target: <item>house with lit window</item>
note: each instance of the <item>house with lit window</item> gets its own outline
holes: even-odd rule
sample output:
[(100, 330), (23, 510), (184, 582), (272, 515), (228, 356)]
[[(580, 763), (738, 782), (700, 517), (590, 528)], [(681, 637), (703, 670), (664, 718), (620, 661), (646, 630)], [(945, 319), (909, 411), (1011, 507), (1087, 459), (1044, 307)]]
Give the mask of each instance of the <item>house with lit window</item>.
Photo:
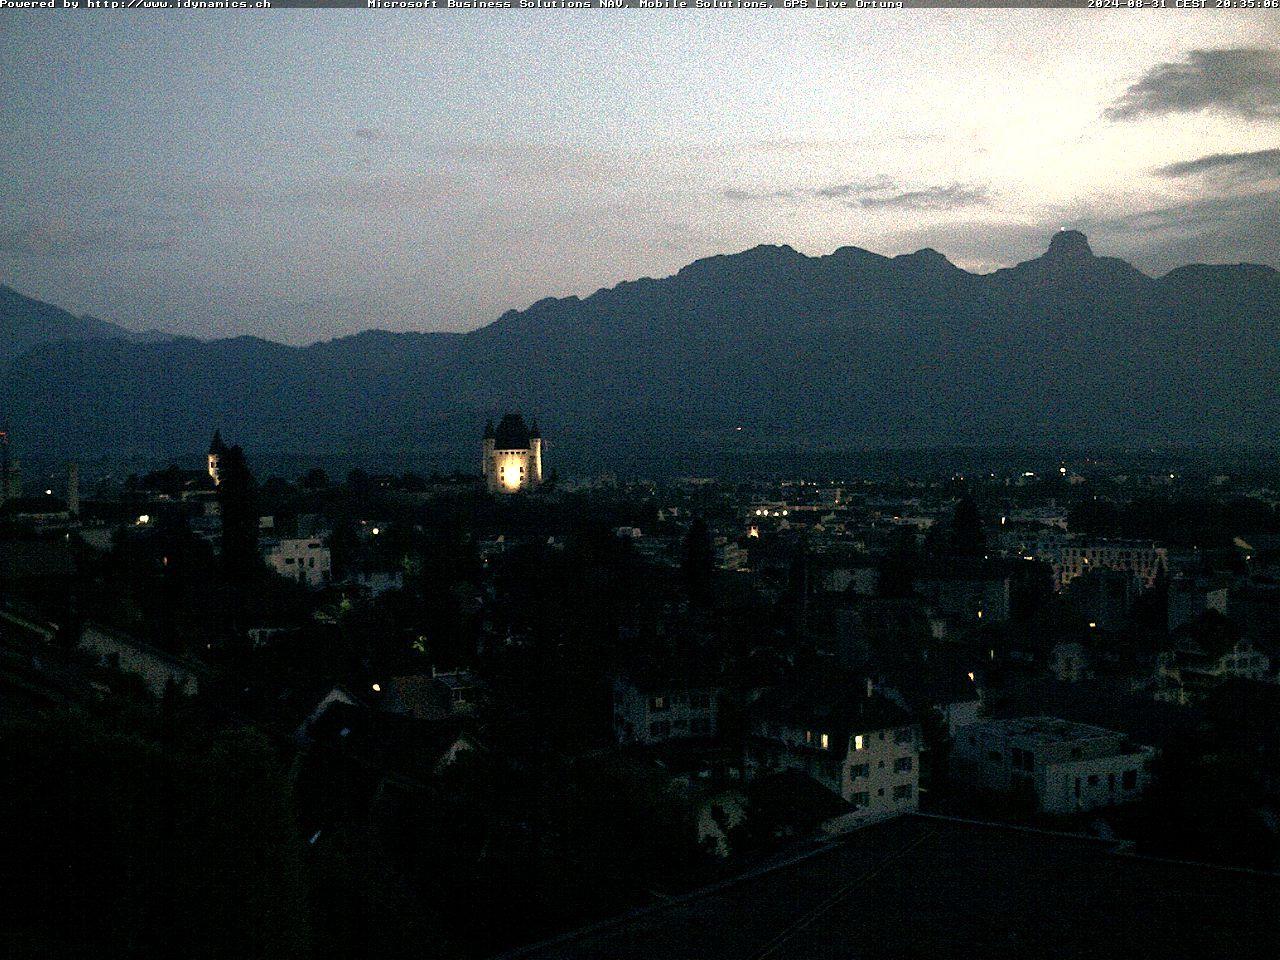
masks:
[(982, 721), (957, 730), (951, 753), (952, 779), (983, 791), (1033, 796), (1039, 810), (1047, 813), (1065, 815), (1139, 799), (1149, 782), (1154, 748), (1133, 743), (1125, 733), (1051, 717), (1042, 716)]
[(787, 770), (802, 772), (851, 804), (858, 818), (880, 818), (914, 811), (918, 808), (920, 728), (909, 712), (867, 687), (852, 683), (825, 683), (813, 688), (797, 686), (772, 690), (753, 705), (750, 718), (747, 769), (750, 778)]
[(714, 737), (718, 729), (717, 719), (724, 688), (711, 678), (687, 674), (675, 669), (660, 669), (647, 665), (633, 667), (615, 678), (613, 685), (613, 724), (615, 737), (620, 744), (637, 744), (651, 745), (681, 738)]
[(305, 538), (286, 538), (266, 541), (261, 544), (262, 555), (267, 564), (280, 575), (309, 587), (320, 587), (329, 582), (331, 577), (331, 551), (320, 538), (309, 537)]

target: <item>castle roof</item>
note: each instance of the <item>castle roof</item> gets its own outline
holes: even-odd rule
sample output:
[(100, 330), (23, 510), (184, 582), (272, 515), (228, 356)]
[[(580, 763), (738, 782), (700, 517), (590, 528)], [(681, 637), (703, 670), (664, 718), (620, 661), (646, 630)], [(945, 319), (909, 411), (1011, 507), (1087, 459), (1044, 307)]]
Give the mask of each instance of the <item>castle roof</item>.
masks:
[(221, 437), (220, 430), (215, 429), (209, 451), (210, 454), (219, 455), (226, 453), (228, 449)]
[(520, 413), (505, 415), (497, 426), (495, 438), (495, 448), (501, 450), (513, 450), (526, 449), (530, 447), (531, 433)]

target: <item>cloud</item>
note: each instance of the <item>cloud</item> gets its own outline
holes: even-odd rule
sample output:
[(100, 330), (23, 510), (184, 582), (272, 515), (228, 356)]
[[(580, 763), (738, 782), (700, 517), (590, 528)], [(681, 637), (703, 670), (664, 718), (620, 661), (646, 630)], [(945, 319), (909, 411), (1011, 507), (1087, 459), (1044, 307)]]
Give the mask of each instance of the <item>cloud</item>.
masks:
[(989, 189), (983, 186), (954, 183), (949, 185), (895, 192), (884, 196), (864, 196), (849, 204), (864, 209), (945, 210), (987, 205), (992, 201)]
[(862, 180), (836, 183), (821, 187), (803, 187), (756, 191), (733, 188), (724, 189), (723, 196), (727, 199), (740, 202), (778, 200), (800, 202), (845, 200), (896, 188), (895, 182), (884, 174)]
[(170, 232), (153, 230), (137, 225), (129, 229), (113, 226), (83, 226), (71, 224), (60, 217), (41, 221), (29, 221), (0, 229), (0, 252), (21, 257), (39, 257), (56, 258), (79, 257), (90, 254), (112, 254), (156, 251), (170, 249), (176, 245), (178, 239)]
[(388, 132), (379, 128), (361, 126), (357, 127), (353, 130), (353, 136), (357, 139), (372, 142), (384, 141), (390, 139)]
[(1102, 115), (1109, 120), (1124, 121), (1211, 109), (1250, 119), (1280, 118), (1280, 51), (1264, 48), (1230, 48), (1224, 49), (1190, 50), (1183, 61), (1157, 63), (1125, 91)]
[(1250, 262), (1280, 266), (1280, 190), (1264, 190), (1248, 194), (1201, 198), (1186, 203), (1128, 213), (1115, 214), (1099, 210), (1094, 215), (1082, 217), (1078, 224), (1086, 233), (1100, 237), (1121, 256), (1132, 260), (1148, 272), (1159, 273), (1187, 263), (1199, 262), (1218, 263)]
[(1266, 179), (1280, 177), (1280, 148), (1247, 152), (1213, 154), (1191, 160), (1173, 163), (1152, 171), (1159, 176), (1169, 178), (1182, 178), (1204, 174), (1235, 180)]

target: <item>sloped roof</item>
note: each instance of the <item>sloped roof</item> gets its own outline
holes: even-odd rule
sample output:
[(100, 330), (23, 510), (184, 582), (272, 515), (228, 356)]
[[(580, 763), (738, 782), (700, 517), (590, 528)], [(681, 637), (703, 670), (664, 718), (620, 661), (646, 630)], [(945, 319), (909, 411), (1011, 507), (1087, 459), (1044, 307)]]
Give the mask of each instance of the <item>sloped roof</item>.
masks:
[(824, 685), (803, 686), (797, 684), (768, 692), (752, 707), (752, 712), (762, 718), (822, 730), (831, 734), (839, 741), (854, 733), (911, 725), (915, 722), (908, 712), (879, 695), (867, 696), (865, 686)]

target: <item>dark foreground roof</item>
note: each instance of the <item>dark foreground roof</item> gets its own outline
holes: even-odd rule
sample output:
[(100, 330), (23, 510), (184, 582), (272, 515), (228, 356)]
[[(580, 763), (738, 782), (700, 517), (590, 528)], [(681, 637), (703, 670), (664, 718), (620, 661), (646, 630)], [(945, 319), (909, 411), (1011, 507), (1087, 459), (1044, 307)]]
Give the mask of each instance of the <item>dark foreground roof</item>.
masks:
[(510, 955), (567, 960), (576, 958), (714, 960), (823, 960), (909, 958), (1092, 960), (1099, 958), (1274, 958), (1280, 945), (1280, 878), (1115, 854), (1111, 843), (929, 817), (907, 816), (860, 830), (820, 854), (760, 875)]

